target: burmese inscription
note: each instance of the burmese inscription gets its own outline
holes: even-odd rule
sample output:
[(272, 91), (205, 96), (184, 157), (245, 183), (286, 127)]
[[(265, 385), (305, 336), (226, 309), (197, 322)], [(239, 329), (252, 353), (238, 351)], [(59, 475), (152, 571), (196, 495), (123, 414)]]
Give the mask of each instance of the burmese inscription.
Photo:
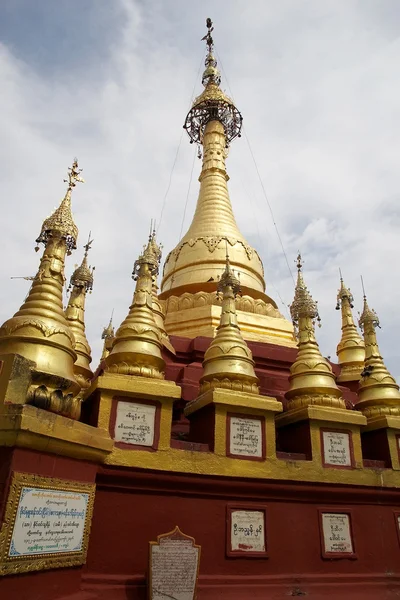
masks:
[(22, 487), (20, 498), (17, 509), (15, 522), (8, 554), (11, 557), (33, 556), (39, 554), (80, 552), (82, 547), (87, 509), (89, 498), (89, 493), (83, 493), (42, 489), (38, 488)]
[(172, 533), (158, 538), (158, 543), (151, 542), (150, 551), (150, 600), (163, 600), (167, 599), (182, 600), (194, 600), (195, 596), (200, 554), (200, 547), (195, 545), (193, 538), (183, 535), (177, 527)]
[(350, 434), (345, 432), (323, 431), (323, 444), (324, 460), (325, 464), (336, 466), (352, 466), (350, 446)]
[(263, 421), (260, 419), (246, 418), (231, 416), (230, 419), (230, 438), (229, 442), (230, 454), (234, 455), (259, 458), (263, 456), (262, 438), (263, 432)]
[(146, 446), (152, 446), (154, 442), (156, 406), (131, 402), (119, 401), (117, 405), (117, 410), (115, 428), (115, 441), (130, 444)]
[(265, 552), (265, 515), (264, 511), (246, 510), (233, 510), (231, 513), (231, 551), (254, 552)]
[(351, 537), (350, 524), (350, 518), (348, 514), (340, 513), (322, 513), (322, 520), (323, 534), (325, 553), (344, 553), (353, 554), (353, 545)]

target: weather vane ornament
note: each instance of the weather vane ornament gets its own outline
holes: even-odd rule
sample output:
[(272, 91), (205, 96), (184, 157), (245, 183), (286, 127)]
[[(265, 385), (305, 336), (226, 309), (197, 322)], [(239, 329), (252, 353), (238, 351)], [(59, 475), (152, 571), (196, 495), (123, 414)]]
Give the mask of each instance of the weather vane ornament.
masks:
[[(78, 160), (75, 158), (72, 165), (68, 170), (68, 178), (63, 181), (69, 184), (64, 198), (57, 209), (48, 218), (44, 220), (40, 235), (36, 240), (37, 244), (42, 243), (46, 246), (50, 238), (56, 236), (66, 240), (67, 255), (70, 255), (73, 249), (76, 249), (76, 243), (78, 234), (78, 230), (73, 220), (71, 209), (71, 193), (77, 182), (84, 183), (84, 181), (80, 174), (83, 170), (78, 168)], [(39, 249), (39, 244), (34, 248), (37, 252)]]
[(243, 117), (232, 101), (220, 88), (221, 76), (217, 66), (217, 61), (214, 55), (214, 41), (211, 35), (214, 28), (211, 19), (207, 18), (206, 22), (207, 30), (207, 34), (201, 39), (206, 41), (207, 47), (207, 53), (205, 61), (205, 68), (202, 78), (202, 83), (205, 88), (202, 94), (195, 99), (191, 109), (186, 118), (184, 126), (190, 138), (191, 143), (202, 144), (204, 131), (208, 122), (214, 120), (219, 121), (223, 125), (225, 134), (227, 147), (232, 140), (240, 136)]

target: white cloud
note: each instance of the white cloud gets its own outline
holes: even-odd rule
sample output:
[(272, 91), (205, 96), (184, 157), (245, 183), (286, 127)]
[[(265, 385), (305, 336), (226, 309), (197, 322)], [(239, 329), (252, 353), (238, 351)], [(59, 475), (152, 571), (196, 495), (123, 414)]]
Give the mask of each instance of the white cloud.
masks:
[[(340, 322), (335, 306), (339, 265), (356, 298), (356, 306), (361, 309), (360, 272), (364, 275), (370, 302), (380, 315), (383, 328), (379, 335), (381, 350), (394, 375), (398, 373), (399, 303), (399, 207), (400, 173), (399, 169), (400, 89), (396, 74), (400, 56), (398, 3), (387, 0), (378, 3), (350, 1), (345, 3), (289, 0), (280, 3), (235, 1), (227, 12), (225, 3), (206, 1), (199, 5), (181, 0), (173, 3), (120, 1), (93, 3), (92, 28), (108, 20), (115, 29), (101, 47), (101, 60), (88, 59), (83, 66), (59, 62), (51, 70), (30, 57), (17, 38), (14, 45), (0, 46), (0, 75), (3, 86), (0, 102), (2, 230), (2, 247), (8, 258), (1, 263), (0, 320), (4, 321), (18, 309), (30, 284), (8, 277), (35, 273), (39, 259), (32, 249), (42, 221), (62, 197), (64, 171), (77, 154), (87, 182), (73, 193), (74, 218), (80, 230), (79, 249), (67, 262), (68, 276), (80, 259), (89, 229), (95, 239), (90, 261), (96, 265), (94, 292), (87, 300), (87, 331), (96, 359), (100, 353), (100, 334), (114, 306), (116, 325), (125, 317), (135, 287), (130, 278), (132, 265), (143, 245), (151, 216), (158, 219), (203, 49), (201, 43), (206, 15), (214, 19), (216, 45), (236, 101), (244, 116), (245, 128), (291, 264), (300, 248), (305, 258), (305, 276), (314, 297), (318, 299), (324, 326), (318, 335), (324, 353), (334, 356)], [(278, 298), (271, 281), (287, 304), (292, 300), (293, 288), (245, 137), (233, 144), (228, 162), (231, 195), (237, 220), (244, 234), (262, 253), (270, 295)], [(160, 231), (166, 253), (177, 243), (192, 163), (193, 147), (183, 138)], [(199, 164), (197, 160), (184, 230), (194, 210)], [(61, 23), (56, 24), (68, 55), (68, 23)]]

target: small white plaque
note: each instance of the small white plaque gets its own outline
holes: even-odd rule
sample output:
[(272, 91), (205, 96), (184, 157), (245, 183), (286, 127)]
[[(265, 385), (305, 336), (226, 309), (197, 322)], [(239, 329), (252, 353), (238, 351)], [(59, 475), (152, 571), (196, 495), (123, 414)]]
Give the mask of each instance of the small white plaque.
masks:
[(248, 510), (233, 510), (231, 513), (231, 551), (256, 552), (265, 552), (265, 513), (262, 511)]
[(263, 422), (261, 419), (246, 418), (231, 416), (230, 419), (230, 438), (229, 442), (230, 454), (234, 455), (252, 457), (258, 458), (263, 456), (262, 448)]
[(336, 466), (352, 466), (350, 446), (350, 435), (349, 433), (333, 431), (323, 431), (323, 444), (324, 460), (325, 464)]
[(52, 490), (24, 486), (21, 490), (8, 556), (13, 557), (33, 556), (41, 554), (80, 552), (82, 548), (85, 525), (86, 515), (90, 494), (86, 493)]
[(159, 536), (157, 543), (151, 542), (150, 551), (150, 573), (151, 577), (150, 592), (150, 600), (164, 600), (168, 599), (181, 600), (195, 600), (200, 554), (200, 547), (194, 544), (194, 539), (181, 533), (178, 527), (173, 532)]
[(353, 554), (353, 545), (351, 537), (350, 524), (350, 519), (348, 514), (340, 513), (322, 513), (322, 519), (323, 535), (325, 551), (327, 553), (342, 553)]
[(129, 444), (145, 446), (152, 446), (154, 442), (156, 406), (131, 402), (119, 401), (117, 406), (114, 438), (116, 442), (121, 442)]

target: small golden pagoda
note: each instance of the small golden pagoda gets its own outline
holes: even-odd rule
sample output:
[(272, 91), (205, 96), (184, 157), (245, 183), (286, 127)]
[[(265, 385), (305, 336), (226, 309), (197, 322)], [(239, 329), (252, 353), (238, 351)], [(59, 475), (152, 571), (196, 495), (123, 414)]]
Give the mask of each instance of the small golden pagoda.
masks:
[(132, 304), (128, 315), (116, 332), (112, 345), (112, 350), (105, 360), (105, 370), (109, 372), (163, 379), (165, 363), (161, 355), (161, 332), (155, 321), (152, 302), (152, 296), (153, 276), (157, 275), (160, 256), (160, 250), (151, 234), (148, 244), (144, 248), (143, 252), (135, 262), (132, 276), (136, 282), (136, 286)]
[(84, 246), (85, 250), (83, 259), (81, 265), (76, 268), (71, 277), (70, 282), (70, 289), (71, 293), (65, 313), (70, 328), (75, 338), (75, 350), (77, 354), (77, 358), (74, 364), (74, 369), (75, 377), (81, 387), (81, 395), (90, 385), (93, 373), (90, 367), (92, 360), (90, 346), (86, 336), (84, 319), (86, 295), (92, 291), (93, 285), (93, 274), (94, 268), (89, 267), (87, 259), (89, 250), (93, 241), (89, 235), (88, 243)]
[(399, 387), (385, 365), (378, 346), (376, 332), (376, 327), (380, 326), (379, 319), (375, 311), (369, 308), (366, 297), (364, 294), (364, 300), (363, 311), (359, 320), (359, 324), (363, 331), (365, 346), (365, 362), (361, 377), (358, 394), (359, 399), (356, 407), (370, 420), (376, 417), (387, 415), (400, 417), (400, 394)]
[(205, 354), (203, 364), (204, 372), (200, 380), (200, 394), (212, 388), (223, 388), (250, 393), (259, 394), (258, 379), (254, 370), (254, 363), (251, 351), (243, 338), (238, 325), (235, 303), (235, 298), (241, 292), (239, 279), (235, 275), (231, 267), (228, 254), (227, 253), (225, 269), (218, 283), (217, 291), (222, 297), (222, 307), (220, 321), (216, 335)]
[(290, 307), (290, 311), (298, 338), (298, 355), (290, 370), (290, 388), (286, 395), (289, 411), (313, 405), (345, 409), (345, 405), (342, 395), (335, 382), (335, 377), (328, 361), (322, 355), (315, 337), (315, 320), (320, 321), (317, 304), (312, 298), (303, 278), (301, 254), (297, 259), (297, 267), (298, 273), (294, 299)]
[(76, 158), (68, 172), (68, 186), (65, 196), (60, 205), (43, 223), (37, 243), (43, 243), (45, 249), (37, 272), (28, 295), (20, 310), (0, 327), (0, 354), (8, 354), (19, 355), (32, 362), (32, 382), (29, 388), (26, 401), (31, 404), (78, 419), (80, 410), (79, 403), (72, 398), (80, 391), (80, 386), (75, 377), (74, 366), (77, 356), (74, 348), (75, 340), (63, 310), (62, 293), (65, 280), (64, 271), (65, 256), (75, 249), (78, 232), (71, 213), (71, 193), (77, 182), (83, 182)]
[(257, 251), (250, 246), (238, 229), (233, 213), (227, 185), (229, 179), (225, 165), (228, 147), (231, 141), (240, 136), (242, 124), (242, 116), (233, 102), (220, 88), (221, 78), (213, 51), (212, 22), (208, 19), (206, 41), (208, 48), (202, 82), (205, 89), (201, 95), (195, 99), (186, 119), (184, 126), (192, 142), (202, 147), (203, 160), (200, 178), (200, 189), (195, 213), (189, 229), (175, 249), (170, 252), (165, 261), (160, 298), (165, 301), (166, 309), (165, 329), (169, 334), (191, 337), (198, 335), (213, 337), (219, 322), (220, 311), (214, 293), (218, 275), (223, 270), (225, 262), (225, 243), (229, 244), (229, 255), (232, 266), (240, 272), (243, 297), (237, 301), (238, 321), (245, 338), (294, 347), (292, 326), (279, 312), (275, 303), (265, 292), (263, 265)]
[(365, 352), (364, 342), (362, 338), (359, 334), (353, 318), (352, 310), (353, 306), (353, 297), (349, 289), (344, 284), (342, 276), (340, 274), (340, 288), (338, 292), (336, 309), (341, 310), (342, 324), (342, 334), (341, 339), (337, 347), (338, 362), (340, 367), (340, 373), (337, 379), (339, 383), (344, 382), (359, 381), (364, 366)]

